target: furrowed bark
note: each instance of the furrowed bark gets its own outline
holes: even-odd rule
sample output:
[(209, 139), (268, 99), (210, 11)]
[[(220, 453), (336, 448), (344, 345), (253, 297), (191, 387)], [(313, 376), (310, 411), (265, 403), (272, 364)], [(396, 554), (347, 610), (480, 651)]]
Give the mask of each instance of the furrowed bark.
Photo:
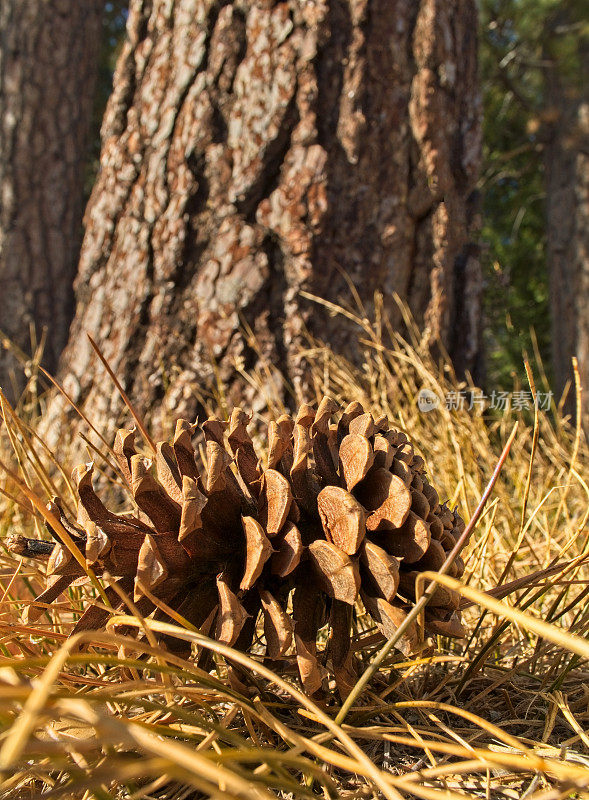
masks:
[[(298, 391), (305, 387), (305, 364), (298, 354), (307, 329), (358, 361), (362, 356), (345, 318), (332, 318), (300, 292), (305, 291), (338, 302), (350, 303), (349, 279), (370, 314), (378, 290), (396, 328), (402, 325), (393, 294), (407, 301), (428, 343), (442, 342), (464, 368), (472, 369), (479, 351), (478, 318), (479, 271), (469, 244), (469, 199), (475, 185), (480, 157), (479, 99), (476, 78), (476, 14), (474, 0), (374, 0), (217, 3), (212, 0), (131, 0), (128, 28), (102, 130), (101, 170), (86, 212), (86, 229), (76, 286), (77, 312), (60, 374), (66, 388), (90, 415), (115, 421), (120, 404), (84, 336), (90, 332), (140, 411), (152, 416), (159, 408), (194, 419), (199, 404), (189, 387), (212, 382), (211, 355), (218, 366), (217, 377), (227, 384), (228, 402), (238, 399), (254, 412), (267, 403), (263, 393), (244, 383), (236, 367), (259, 368), (273, 392), (277, 364)], [(239, 331), (243, 321), (256, 336), (256, 349)], [(459, 338), (450, 339), (459, 314)], [(50, 413), (62, 413), (59, 400)]]

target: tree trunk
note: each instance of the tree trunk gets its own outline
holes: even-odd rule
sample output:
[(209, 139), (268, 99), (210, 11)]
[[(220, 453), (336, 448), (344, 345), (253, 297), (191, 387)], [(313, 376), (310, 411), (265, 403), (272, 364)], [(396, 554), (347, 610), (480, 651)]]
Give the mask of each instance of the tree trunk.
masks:
[[(279, 365), (295, 384), (303, 369), (297, 357), (306, 326), (337, 349), (354, 354), (350, 326), (299, 294), (303, 291), (348, 304), (350, 280), (369, 312), (377, 290), (383, 293), (385, 306), (398, 322), (393, 293), (406, 300), (428, 339), (449, 347), (461, 369), (472, 368), (478, 358), (480, 276), (475, 251), (469, 244), (470, 200), (480, 161), (480, 110), (476, 74), (476, 14), (473, 0), (315, 0), (214, 2), (210, 0), (136, 0), (131, 3), (128, 32), (103, 125), (102, 167), (86, 213), (86, 231), (76, 286), (78, 309), (61, 372), (67, 389), (89, 412), (111, 420), (119, 402), (94, 358), (84, 334), (89, 331), (141, 410), (158, 408), (168, 384), (164, 407), (189, 416), (197, 410), (193, 390), (211, 379), (211, 355), (232, 396), (254, 407), (265, 402), (242, 383), (235, 364), (251, 369)], [(256, 336), (258, 350), (239, 331), (243, 322)], [(459, 335), (451, 337), (459, 318)]]
[[(0, 11), (0, 293), (2, 300), (0, 330), (26, 353), (31, 349), (31, 324), (39, 337), (43, 326), (48, 327), (44, 363), (55, 370), (59, 355), (66, 343), (73, 312), (73, 282), (81, 243), (84, 169), (87, 135), (92, 113), (95, 77), (97, 73), (101, 18), (104, 0), (2, 0)], [(13, 387), (14, 360), (3, 347), (0, 351), (0, 385), (6, 390)], [(16, 378), (17, 391), (23, 383)]]
[[(559, 397), (570, 380), (567, 408), (572, 414), (575, 409), (572, 357), (577, 356), (582, 390), (581, 411), (585, 426), (589, 423), (589, 99), (586, 90), (589, 73), (589, 49), (586, 39), (579, 38), (579, 69), (575, 82), (562, 74), (556, 59), (547, 70), (547, 104), (554, 121), (549, 126), (547, 143), (545, 151), (547, 233), (547, 254), (549, 277), (552, 334), (551, 339), (555, 387)], [(560, 17), (552, 21), (554, 25), (567, 21)]]

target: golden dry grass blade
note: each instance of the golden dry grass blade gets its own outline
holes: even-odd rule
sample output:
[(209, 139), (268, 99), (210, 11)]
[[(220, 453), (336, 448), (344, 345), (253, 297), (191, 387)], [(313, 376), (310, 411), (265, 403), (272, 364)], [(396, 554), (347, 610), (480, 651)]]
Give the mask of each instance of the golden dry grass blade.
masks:
[(497, 600), (486, 593), (465, 585), (459, 581), (446, 575), (432, 572), (424, 572), (420, 577), (423, 581), (427, 580), (447, 586), (478, 605), (491, 611), (499, 616), (504, 617), (524, 628), (562, 648), (567, 649), (585, 659), (589, 659), (589, 642), (562, 629), (538, 619), (525, 612), (519, 610)]
[(498, 580), (496, 585), (501, 585), (508, 574), (511, 568), (524, 538), (527, 529), (525, 519), (532, 478), (533, 465), (539, 437), (539, 413), (536, 390), (532, 372), (527, 358), (524, 363), (528, 380), (532, 394), (534, 409), (534, 419), (533, 426), (532, 441), (525, 487), (523, 496), (522, 505), (520, 528), (516, 543)]
[[(124, 780), (149, 781), (134, 792), (172, 793), (175, 798), (196, 792), (225, 799), (236, 794), (177, 764), (173, 752), (163, 759), (129, 737), (124, 728), (134, 724), (159, 743), (163, 738), (195, 751), (261, 790), (304, 798), (346, 789), (359, 799), (365, 778), (375, 787), (375, 769), (386, 787), (406, 797), (445, 798), (505, 797), (550, 800), (568, 796), (589, 797), (585, 732), (587, 661), (526, 627), (528, 617), (542, 620), (582, 641), (588, 630), (586, 560), (588, 548), (589, 490), (586, 480), (588, 453), (584, 438), (553, 408), (534, 408), (534, 419), (508, 405), (498, 413), (487, 406), (484, 413), (446, 400), (477, 392), (469, 379), (462, 383), (430, 357), (404, 307), (411, 342), (402, 341), (376, 298), (374, 322), (368, 321), (366, 309), (343, 310), (358, 326), (366, 365), (362, 371), (315, 339), (301, 355), (310, 368), (314, 386), (303, 402), (329, 395), (342, 405), (358, 400), (375, 420), (384, 415), (405, 433), (427, 465), (440, 498), (460, 503), (461, 514), (482, 494), (516, 418), (521, 426), (493, 490), (494, 498), (462, 554), (469, 570), (462, 583), (497, 601), (510, 594), (499, 615), (485, 606), (483, 623), (478, 602), (462, 593), (464, 620), (472, 645), (437, 637), (437, 655), (406, 658), (391, 652), (383, 661), (343, 730), (367, 756), (363, 761), (344, 747), (316, 714), (281, 687), (238, 665), (255, 698), (226, 683), (224, 656), (215, 655), (216, 676), (144, 639), (145, 632), (160, 636), (148, 621), (130, 626), (140, 639), (100, 632), (78, 642), (86, 649), (67, 658), (36, 718), (38, 722), (12, 766), (8, 793), (32, 786), (44, 795), (67, 790), (85, 800), (94, 794), (112, 800), (127, 791)], [(88, 589), (73, 587), (43, 623), (20, 625), (15, 616), (43, 578), (43, 570), (0, 549), (0, 743), (6, 742), (52, 655), (64, 641)], [(0, 505), (0, 530), (34, 538), (40, 512), (8, 477)], [(75, 712), (60, 704), (73, 694), (100, 716), (108, 702), (111, 730), (100, 719), (90, 742), (43, 736), (52, 726), (76, 722)], [(52, 455), (38, 446), (32, 382), (29, 397), (17, 405), (20, 428), (6, 409), (21, 459), (35, 485), (21, 430), (45, 463)], [(252, 390), (278, 415), (285, 399), (274, 395), (280, 385), (275, 365), (265, 363), (260, 371), (242, 372)], [(369, 658), (384, 642), (359, 606), (351, 641), (355, 657)], [(216, 387), (199, 386), (198, 399), (212, 416), (230, 397), (215, 367)], [(184, 629), (194, 628), (181, 612), (150, 593), (156, 607)], [(429, 413), (419, 412), (415, 401), (423, 387), (433, 390), (441, 404)], [(287, 685), (295, 679), (288, 653), (275, 668)], [(9, 431), (0, 428), (0, 459), (11, 464)], [(255, 432), (256, 451), (265, 465), (266, 442)], [(112, 747), (105, 763), (101, 748), (115, 741), (129, 743), (119, 751)], [(514, 621), (503, 612), (513, 604), (527, 619)], [(103, 486), (120, 502), (120, 487), (107, 479)], [(267, 412), (258, 412), (252, 421), (253, 428), (267, 424)], [(48, 472), (58, 487), (63, 484), (52, 460)], [(334, 304), (321, 313), (343, 313)], [(509, 561), (510, 574), (496, 586)], [(103, 422), (95, 419), (95, 436)]]
[(70, 640), (62, 645), (50, 662), (33, 692), (31, 692), (24, 706), (21, 714), (4, 741), (0, 749), (0, 774), (8, 769), (20, 754), (24, 747), (28, 738), (37, 724), (38, 717), (45, 704), (59, 673), (70, 655), (74, 640)]
[(156, 444), (148, 432), (142, 419), (131, 402), (115, 374), (96, 343), (88, 333), (87, 338), (106, 370), (109, 376), (115, 385), (123, 401), (129, 410), (139, 430), (154, 454), (157, 453), (157, 449)]
[[(153, 630), (183, 639), (187, 641), (193, 641), (215, 652), (276, 684), (291, 696), (301, 705), (316, 715), (319, 720), (341, 743), (344, 748), (367, 769), (370, 778), (385, 796), (390, 799), (399, 800), (399, 795), (386, 784), (380, 771), (344, 731), (323, 711), (301, 691), (285, 681), (276, 674), (263, 665), (242, 653), (199, 634), (165, 623), (153, 620), (147, 620), (146, 624), (150, 625)], [(139, 623), (134, 617), (122, 616), (114, 616), (109, 620), (108, 628), (112, 628), (118, 625), (128, 625), (135, 626)]]
[(58, 391), (60, 394), (79, 416), (97, 436), (104, 445), (110, 450), (110, 445), (106, 439), (92, 423), (82, 410), (67, 393), (54, 377), (42, 367), (40, 365), (39, 369), (48, 379)]
[[(466, 748), (462, 746), (428, 739), (427, 745), (432, 751), (465, 758), (476, 756), (489, 766), (495, 765), (504, 769), (508, 768), (528, 772), (538, 772), (548, 775), (552, 775), (564, 783), (577, 789), (584, 790), (589, 787), (589, 770), (569, 763), (565, 764), (559, 761), (539, 756), (533, 753), (525, 754), (514, 754), (506, 750), (494, 750), (470, 746)], [(384, 734), (383, 738), (397, 744), (401, 744), (411, 747), (420, 747), (415, 739), (391, 734)]]

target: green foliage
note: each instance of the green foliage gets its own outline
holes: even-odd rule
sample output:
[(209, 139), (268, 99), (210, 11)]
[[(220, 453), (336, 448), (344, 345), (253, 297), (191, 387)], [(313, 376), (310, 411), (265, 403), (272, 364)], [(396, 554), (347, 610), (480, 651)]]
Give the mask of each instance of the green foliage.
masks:
[(480, 7), (480, 63), (484, 110), (484, 160), (481, 187), (484, 199), (484, 221), (482, 235), (485, 274), (486, 348), (489, 386), (510, 388), (516, 375), (522, 380), (522, 351), (533, 352), (533, 328), (537, 337), (539, 353), (546, 369), (550, 372), (550, 330), (544, 200), (545, 196), (543, 146), (551, 116), (546, 90), (546, 69), (555, 62), (563, 84), (572, 89), (578, 80), (579, 37), (584, 32), (581, 4), (573, 0), (482, 0)]
[(533, 52), (533, 44), (542, 21), (535, 12), (542, 3), (488, 0), (481, 6), (481, 76), (484, 105), (484, 164), (481, 184), (484, 198), (484, 221), (482, 233), (485, 275), (486, 349), (489, 383), (506, 389), (513, 384), (513, 375), (521, 370), (522, 350), (531, 351), (530, 329), (535, 328), (543, 360), (549, 364), (549, 330), (544, 211), (544, 194), (542, 146), (529, 123), (541, 107), (542, 77), (539, 69), (528, 65), (539, 55)]

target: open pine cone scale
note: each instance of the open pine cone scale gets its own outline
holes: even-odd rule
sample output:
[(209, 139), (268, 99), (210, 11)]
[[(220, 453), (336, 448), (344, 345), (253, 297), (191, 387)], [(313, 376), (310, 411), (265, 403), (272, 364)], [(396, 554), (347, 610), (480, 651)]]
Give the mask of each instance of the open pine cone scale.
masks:
[[(134, 430), (119, 430), (112, 448), (138, 513), (116, 515), (105, 506), (92, 487), (92, 463), (76, 468), (73, 475), (79, 499), (76, 523), (69, 521), (57, 499), (49, 506), (97, 575), (109, 573), (125, 593), (131, 592), (142, 613), (168, 619), (146, 595), (160, 599), (195, 626), (224, 643), (246, 651), (255, 643), (271, 661), (295, 657), (301, 682), (310, 695), (320, 690), (327, 670), (335, 676), (341, 695), (348, 694), (357, 674), (351, 636), (353, 611), (359, 598), (383, 635), (390, 638), (415, 600), (415, 580), (423, 570), (438, 570), (465, 527), (459, 515), (443, 504), (425, 476), (424, 464), (403, 433), (390, 428), (385, 418), (375, 419), (356, 401), (341, 411), (334, 401), (324, 397), (317, 410), (303, 404), (294, 419), (286, 415), (268, 424), (267, 459), (262, 462), (246, 429), (250, 418), (240, 409), (234, 409), (229, 422), (211, 418), (198, 426), (179, 419), (172, 443), (159, 443), (153, 460), (135, 451)], [(47, 587), (35, 602), (49, 604), (85, 573), (60, 538), (59, 531), (50, 529), (56, 544), (14, 536), (9, 545), (18, 555), (47, 560)], [(451, 636), (463, 636), (457, 594), (439, 586), (425, 613), (426, 631)], [(96, 605), (87, 607), (72, 632), (103, 627), (109, 613)], [(410, 628), (398, 645), (407, 654), (420, 648), (416, 629)], [(199, 434), (206, 462), (201, 465), (192, 443)], [(27, 611), (29, 622), (40, 616), (45, 606), (32, 604)], [(114, 607), (124, 608), (115, 589), (105, 590)], [(459, 578), (465, 568), (458, 557), (450, 573)], [(185, 645), (164, 636), (163, 643), (177, 650)], [(321, 629), (327, 624), (327, 643), (318, 647)], [(257, 621), (262, 616), (264, 637), (260, 639)]]

